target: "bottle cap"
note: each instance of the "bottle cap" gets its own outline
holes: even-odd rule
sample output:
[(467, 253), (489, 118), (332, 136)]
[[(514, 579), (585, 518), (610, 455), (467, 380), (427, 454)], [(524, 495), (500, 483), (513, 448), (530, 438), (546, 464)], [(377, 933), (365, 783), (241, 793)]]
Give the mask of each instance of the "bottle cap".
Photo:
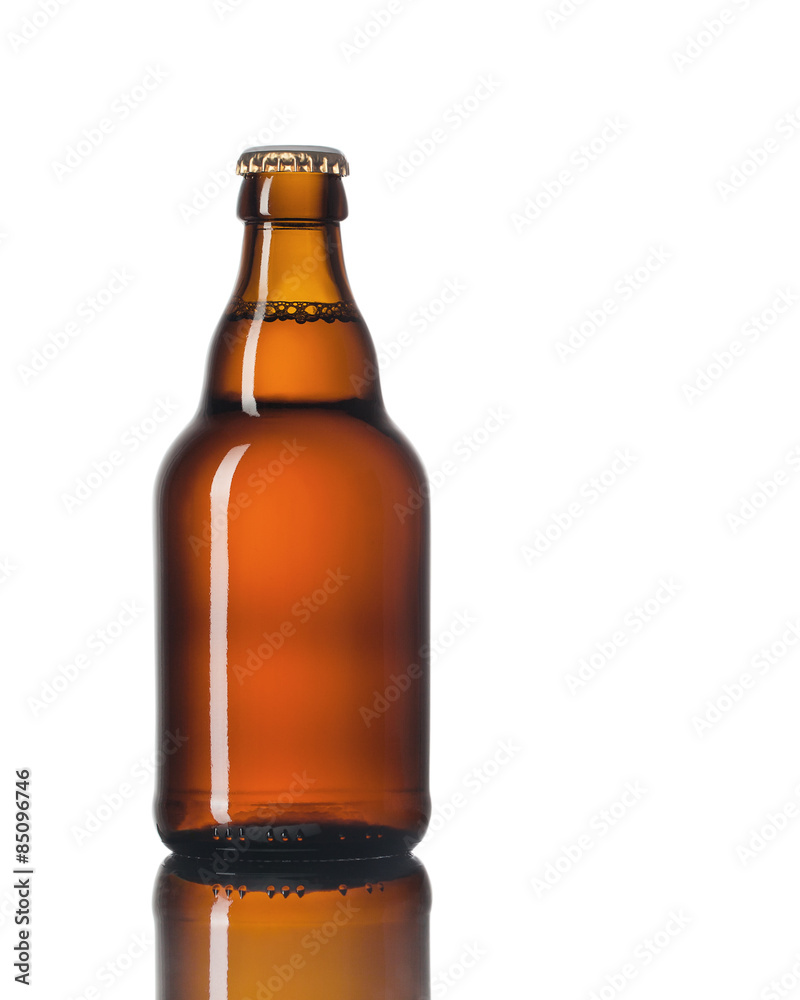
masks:
[(291, 172), (304, 173), (327, 173), (345, 177), (349, 172), (348, 163), (343, 153), (335, 148), (316, 146), (264, 146), (246, 149), (239, 158), (237, 165), (237, 174), (242, 175), (257, 173)]

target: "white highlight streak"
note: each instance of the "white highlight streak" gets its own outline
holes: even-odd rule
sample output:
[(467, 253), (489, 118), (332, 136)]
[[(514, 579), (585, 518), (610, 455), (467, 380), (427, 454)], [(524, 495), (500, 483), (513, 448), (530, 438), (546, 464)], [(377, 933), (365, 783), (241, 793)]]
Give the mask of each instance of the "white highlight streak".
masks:
[(209, 955), (209, 1000), (228, 1000), (228, 950), (229, 910), (231, 903), (224, 890), (220, 890), (212, 905), (210, 920)]
[(210, 550), (210, 631), (209, 650), (211, 791), (210, 809), (215, 821), (221, 824), (230, 824), (229, 807), (228, 681), (228, 602), (229, 580), (228, 525), (228, 509), (233, 475), (245, 451), (250, 447), (246, 444), (232, 448), (224, 457), (212, 480), (210, 496), (210, 523), (214, 528), (211, 533)]
[[(242, 382), (242, 408), (244, 412), (252, 416), (259, 416), (254, 393), (255, 370), (258, 342), (262, 326), (261, 320), (254, 320), (248, 330), (243, 353)], [(262, 259), (268, 258), (271, 239), (271, 233), (268, 229), (264, 234), (264, 244), (262, 254)]]

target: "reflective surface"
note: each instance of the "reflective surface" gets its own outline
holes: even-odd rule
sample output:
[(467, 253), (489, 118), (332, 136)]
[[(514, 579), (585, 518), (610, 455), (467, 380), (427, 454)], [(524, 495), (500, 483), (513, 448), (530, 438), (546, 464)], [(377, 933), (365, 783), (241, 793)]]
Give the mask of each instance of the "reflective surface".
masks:
[(156, 877), (155, 894), (158, 976), (157, 1000), (269, 1000), (278, 995), (284, 1000), (343, 998), (350, 1000), (429, 1000), (429, 941), (430, 885), (423, 865), (411, 855), (354, 862), (254, 863), (230, 869), (209, 862), (172, 856), (165, 861)]

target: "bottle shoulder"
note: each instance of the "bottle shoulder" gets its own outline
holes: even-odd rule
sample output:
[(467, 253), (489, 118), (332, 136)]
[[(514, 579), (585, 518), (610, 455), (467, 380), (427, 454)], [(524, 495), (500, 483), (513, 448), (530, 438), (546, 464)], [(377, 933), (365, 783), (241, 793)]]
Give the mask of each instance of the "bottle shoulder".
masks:
[(428, 482), (423, 465), (413, 446), (391, 420), (382, 407), (356, 400), (340, 404), (302, 406), (295, 404), (283, 406), (273, 404), (260, 408), (258, 417), (240, 411), (199, 412), (178, 437), (163, 459), (159, 476), (159, 489), (164, 491), (173, 481), (209, 477), (231, 453), (247, 457), (245, 465), (296, 465), (300, 474), (305, 469), (311, 477), (342, 474), (400, 477), (417, 489)]

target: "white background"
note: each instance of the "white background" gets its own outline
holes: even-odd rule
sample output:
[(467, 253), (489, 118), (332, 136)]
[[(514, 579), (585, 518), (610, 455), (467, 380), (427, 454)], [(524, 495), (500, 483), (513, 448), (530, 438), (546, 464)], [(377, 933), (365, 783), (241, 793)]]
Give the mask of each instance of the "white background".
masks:
[[(35, 836), (34, 998), (79, 998), (140, 934), (151, 940), (150, 893), (162, 849), (151, 818), (153, 733), (154, 701), (151, 493), (159, 458), (196, 408), (210, 335), (233, 285), (241, 239), (231, 162), (252, 141), (339, 145), (351, 160), (344, 245), (353, 291), (384, 355), (404, 330), (407, 342), (383, 368), (389, 412), (418, 448), (435, 480), (433, 634), (445, 645), (453, 616), (465, 611), (475, 622), (434, 664), (433, 831), (419, 851), (434, 881), (433, 996), (589, 998), (628, 966), (627, 997), (753, 998), (789, 995), (796, 985), (800, 816), (797, 651), (798, 596), (800, 404), (798, 386), (800, 116), (796, 1), (584, 0), (556, 20), (557, 0), (470, 6), (451, 0), (400, 0), (378, 31), (372, 19), (386, 1), (294, 4), (72, 0), (24, 25), (41, 8), (32, 0), (14, 0), (3, 5), (4, 154), (0, 163), (0, 278), (3, 296), (3, 564), (5, 845), (0, 853), (0, 979), (13, 991), (11, 907), (13, 769), (32, 769)], [(150, 946), (102, 999), (153, 996), (154, 956)], [(63, 496), (120, 446), (126, 462), (70, 511)], [(125, 782), (135, 793), (90, 837), (75, 831)], [(43, 710), (32, 702), (83, 652), (90, 662)], [(162, 398), (177, 409), (132, 451), (125, 444)], [(110, 647), (91, 651), (127, 601), (142, 609)], [(33, 376), (24, 369), (72, 321), (78, 332)], [(607, 829), (598, 817), (638, 781), (640, 797)], [(631, 466), (598, 496), (591, 485), (621, 451)], [(89, 320), (86, 310), (118, 270), (128, 283)], [(67, 155), (106, 118), (111, 126), (87, 155)], [(572, 693), (567, 678), (606, 643), (582, 687)], [(131, 112), (121, 110), (140, 82), (164, 77)], [(584, 342), (564, 361), (557, 348), (584, 322)], [(464, 288), (444, 309), (435, 301), (448, 280)], [(467, 944), (484, 953), (472, 970), (457, 966)], [(503, 740), (518, 748), (499, 767), (491, 763)], [(655, 937), (682, 910), (680, 934)], [(781, 292), (791, 305), (781, 317), (768, 311)], [(728, 517), (758, 504), (738, 528)], [(476, 793), (474, 768), (488, 778)], [(425, 326), (420, 309), (440, 313)]]

